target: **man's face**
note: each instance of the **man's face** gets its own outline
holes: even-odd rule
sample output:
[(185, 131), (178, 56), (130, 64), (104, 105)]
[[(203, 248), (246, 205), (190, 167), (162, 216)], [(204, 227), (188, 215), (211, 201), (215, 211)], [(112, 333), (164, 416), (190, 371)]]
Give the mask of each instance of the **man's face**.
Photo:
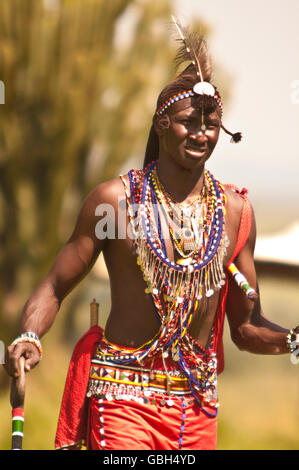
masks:
[(197, 107), (196, 104), (188, 98), (173, 104), (168, 111), (169, 125), (160, 132), (160, 157), (167, 156), (171, 158), (180, 166), (186, 169), (190, 169), (202, 167), (212, 153), (218, 140), (221, 124), (219, 115), (216, 110), (210, 113), (204, 115), (204, 122), (206, 129), (204, 133), (201, 132), (202, 122), (202, 112), (201, 107)]

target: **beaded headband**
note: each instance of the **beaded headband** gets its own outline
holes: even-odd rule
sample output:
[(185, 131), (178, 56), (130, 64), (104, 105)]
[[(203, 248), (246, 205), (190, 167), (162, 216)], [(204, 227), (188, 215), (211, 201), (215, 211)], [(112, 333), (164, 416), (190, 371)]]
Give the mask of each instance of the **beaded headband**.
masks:
[[(192, 97), (200, 93), (195, 93), (193, 88), (193, 90), (191, 90), (180, 92), (174, 95), (161, 105), (157, 112), (160, 116), (173, 104), (178, 101), (187, 98)], [(215, 92), (213, 96), (212, 95), (208, 95), (208, 96), (212, 96), (215, 100), (220, 109), (222, 116), (223, 110), (223, 106), (222, 101), (218, 92), (215, 89)], [(201, 84), (208, 83), (206, 82), (198, 82)]]

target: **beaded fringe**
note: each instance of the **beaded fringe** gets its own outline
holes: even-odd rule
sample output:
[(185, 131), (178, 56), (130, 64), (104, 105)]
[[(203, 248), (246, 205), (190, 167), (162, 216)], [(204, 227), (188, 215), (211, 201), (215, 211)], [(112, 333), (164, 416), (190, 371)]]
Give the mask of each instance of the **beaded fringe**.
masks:
[(227, 243), (225, 239), (222, 240), (220, 249), (210, 263), (199, 270), (194, 271), (192, 265), (188, 267), (187, 272), (181, 271), (170, 267), (161, 260), (149, 249), (147, 241), (145, 237), (141, 237), (136, 251), (138, 256), (137, 261), (143, 272), (144, 278), (148, 286), (147, 293), (151, 293), (158, 295), (162, 290), (162, 286), (167, 286), (166, 296), (166, 300), (181, 303), (183, 298), (187, 298), (191, 301), (200, 300), (205, 294), (208, 298), (213, 295), (215, 291), (220, 289), (225, 283), (225, 276), (223, 268), (223, 258), (226, 252)]
[[(117, 400), (134, 401), (140, 404), (148, 404), (146, 403), (159, 404), (162, 406), (174, 406), (173, 397), (176, 396), (180, 397), (186, 401), (186, 403), (191, 404), (194, 402), (194, 398), (190, 390), (180, 391), (176, 393), (172, 390), (170, 395), (164, 392), (151, 390), (136, 386), (127, 386), (123, 384), (107, 384), (107, 382), (91, 379), (88, 385), (87, 397), (97, 396), (100, 400), (104, 399), (108, 401)], [(218, 407), (218, 399), (216, 387), (211, 387), (211, 388), (203, 391), (201, 395), (201, 404), (212, 405), (216, 408)]]

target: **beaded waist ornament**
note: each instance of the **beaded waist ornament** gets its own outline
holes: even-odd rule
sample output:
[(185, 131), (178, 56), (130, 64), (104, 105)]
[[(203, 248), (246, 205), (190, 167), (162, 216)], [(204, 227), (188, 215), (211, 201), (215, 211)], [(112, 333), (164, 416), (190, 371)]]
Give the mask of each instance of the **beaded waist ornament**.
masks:
[[(140, 403), (147, 403), (172, 406), (174, 397), (182, 398), (185, 402), (190, 404), (195, 401), (191, 391), (185, 374), (178, 369), (170, 370), (172, 359), (163, 359), (164, 365), (158, 369), (151, 367), (151, 360), (148, 367), (140, 367), (140, 365), (122, 365), (115, 363), (129, 355), (120, 352), (119, 356), (113, 357), (103, 352), (103, 344), (101, 344), (92, 360), (90, 374), (87, 397), (96, 396), (108, 400), (131, 400)], [(202, 390), (200, 396), (202, 406), (217, 407), (217, 375), (215, 354), (213, 354), (208, 362), (200, 361), (200, 365), (194, 373), (197, 379), (202, 385)]]

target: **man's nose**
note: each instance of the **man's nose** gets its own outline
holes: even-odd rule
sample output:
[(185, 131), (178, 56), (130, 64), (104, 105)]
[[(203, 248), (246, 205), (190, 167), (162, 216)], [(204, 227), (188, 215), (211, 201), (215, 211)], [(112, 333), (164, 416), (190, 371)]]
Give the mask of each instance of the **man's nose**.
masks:
[(190, 133), (189, 136), (192, 141), (200, 142), (204, 142), (203, 143), (207, 141), (207, 137), (201, 127), (198, 131)]

